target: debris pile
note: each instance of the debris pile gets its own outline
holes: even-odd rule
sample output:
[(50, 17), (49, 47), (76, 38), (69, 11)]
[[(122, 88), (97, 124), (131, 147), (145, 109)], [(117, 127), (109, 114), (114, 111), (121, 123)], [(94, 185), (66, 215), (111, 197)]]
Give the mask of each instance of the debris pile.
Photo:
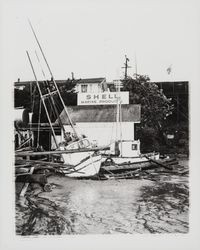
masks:
[(179, 175), (183, 175), (188, 173), (188, 169), (183, 168), (183, 166), (179, 165), (179, 164), (176, 158), (168, 158), (161, 160), (157, 160), (149, 159), (148, 163), (139, 164), (135, 165), (128, 164), (121, 166), (120, 164), (106, 165), (102, 166), (101, 170), (99, 174), (98, 179), (102, 180), (113, 179), (125, 179), (138, 178), (149, 179), (154, 180), (154, 177), (163, 173), (175, 174)]
[(46, 235), (46, 234), (50, 235), (54, 235), (69, 234), (73, 233), (70, 224), (72, 223), (65, 218), (60, 210), (58, 205), (48, 199), (43, 198), (33, 195), (29, 196), (26, 196), (26, 204), (23, 211), (19, 202), (16, 205), (16, 234), (25, 235), (40, 235), (38, 234)]

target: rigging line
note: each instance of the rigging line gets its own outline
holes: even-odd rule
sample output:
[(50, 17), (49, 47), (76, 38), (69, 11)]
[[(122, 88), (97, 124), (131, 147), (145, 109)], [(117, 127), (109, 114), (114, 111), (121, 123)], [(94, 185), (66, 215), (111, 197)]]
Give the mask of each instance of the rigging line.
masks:
[(64, 126), (61, 121), (61, 118), (60, 118), (58, 110), (55, 102), (52, 96), (50, 96), (51, 102), (52, 100), (51, 106), (52, 104), (52, 110), (56, 113), (54, 114), (57, 119), (58, 117), (59, 124), (62, 130), (63, 130), (64, 136), (66, 132)]
[(56, 113), (55, 108), (52, 103), (52, 102), (53, 101), (48, 98), (45, 99), (45, 100), (47, 103), (47, 107), (49, 108), (50, 118), (53, 119), (56, 117)]
[[(36, 51), (35, 49), (35, 53), (38, 60), (39, 64), (41, 68), (42, 69), (42, 67), (38, 56)], [(34, 88), (32, 95), (34, 96), (35, 93), (37, 88), (35, 85)], [(44, 74), (43, 70), (42, 70), (43, 74)]]
[(28, 21), (34, 36), (39, 47), (43, 57), (44, 61), (45, 61), (51, 76), (55, 86), (58, 92), (59, 97), (61, 101), (66, 114), (69, 120), (71, 126), (73, 130), (76, 137), (79, 138), (80, 138), (80, 137), (75, 129), (75, 128), (70, 117), (67, 109), (62, 98), (57, 85), (54, 78), (53, 74), (49, 65), (43, 51), (38, 39), (31, 23), (29, 19), (28, 20)]
[[(118, 136), (117, 130), (117, 126), (118, 126), (117, 122), (118, 118), (118, 104), (117, 102), (116, 111), (116, 132), (115, 130), (116, 136), (116, 141), (117, 139), (117, 134)], [(117, 101), (118, 103), (118, 100)]]
[[(35, 104), (36, 94), (35, 96), (36, 89), (37, 87), (33, 85), (31, 85), (35, 87), (34, 88), (32, 92), (30, 93), (31, 95), (31, 110), (32, 116), (33, 114)], [(32, 121), (33, 117), (31, 117), (31, 121), (30, 130), (31, 132), (33, 130), (32, 123)]]
[(120, 100), (120, 120), (119, 118), (120, 122), (120, 135), (121, 149), (121, 156), (122, 154), (122, 112), (121, 101), (121, 97)]
[(62, 108), (60, 104), (59, 106), (59, 102), (55, 99), (54, 101), (55, 103), (56, 108), (57, 108), (58, 115), (60, 118), (60, 115), (62, 111)]
[[(59, 111), (60, 115), (64, 112), (62, 112), (63, 110), (62, 105), (59, 100), (60, 99), (55, 99), (55, 102)], [(68, 120), (68, 117), (67, 118)]]
[(56, 107), (55, 102), (52, 96), (51, 97), (51, 92), (49, 86), (49, 84), (47, 78), (43, 69), (38, 55), (36, 50), (35, 49), (35, 53), (41, 69), (42, 74), (44, 79), (43, 84), (46, 85), (46, 90), (47, 88), (48, 93), (50, 96), (51, 102), (48, 97), (48, 101), (52, 109), (51, 110), (54, 116), (57, 117), (58, 117), (59, 123), (64, 134), (66, 133), (64, 132), (66, 132), (64, 127), (62, 123), (61, 122), (58, 111)]
[(47, 100), (50, 106), (51, 110), (50, 110), (55, 118), (58, 117), (58, 113), (55, 105), (54, 102), (53, 98), (50, 96), (50, 100), (48, 97)]
[(54, 101), (58, 110), (59, 114), (61, 114), (63, 109), (62, 110), (62, 105), (61, 104), (57, 98), (55, 98)]
[(45, 98), (48, 102), (51, 107), (50, 113), (51, 111), (55, 117), (58, 117), (58, 114), (55, 104), (53, 97), (51, 96), (51, 92), (49, 88), (49, 84), (47, 80), (44, 80), (43, 83), (45, 86), (43, 86), (47, 89), (49, 96), (50, 97)]
[[(41, 71), (44, 79), (43, 82), (42, 87), (46, 88), (48, 92), (49, 94), (50, 92), (50, 91), (48, 87), (48, 81), (45, 79), (47, 79), (43, 69), (38, 55), (36, 50), (35, 49), (35, 54), (37, 59), (40, 66)], [(49, 100), (48, 100), (50, 105), (52, 106)], [(50, 110), (54, 112), (54, 110), (52, 109)], [(44, 101), (45, 103), (45, 100)], [(55, 113), (54, 114), (55, 116)]]
[[(62, 110), (62, 105), (59, 101), (59, 99), (58, 95), (55, 95), (55, 99), (54, 97), (53, 100), (58, 112), (58, 115), (61, 111), (62, 113), (63, 108)], [(57, 94), (58, 94), (58, 93), (57, 92)]]
[(120, 155), (122, 155), (122, 108), (121, 103), (122, 103), (121, 99), (120, 84), (119, 87), (118, 91), (119, 95), (119, 131), (120, 135), (118, 136), (120, 136), (121, 148)]
[(56, 146), (56, 147), (60, 147), (58, 146), (58, 142), (57, 142), (55, 133), (50, 119), (46, 105), (44, 101), (44, 99), (40, 88), (39, 83), (37, 79), (37, 77), (34, 69), (33, 66), (30, 56), (28, 52), (29, 51), (26, 51), (27, 55), (32, 71), (35, 78), (39, 93), (43, 103), (43, 105), (45, 109), (49, 123), (51, 127), (53, 136)]
[(32, 98), (31, 103), (32, 103), (31, 112), (33, 113), (35, 102), (35, 95), (34, 97), (36, 90), (36, 86), (34, 86), (34, 90), (33, 90), (31, 98)]
[(111, 127), (110, 140), (110, 144), (114, 136), (113, 134), (115, 121), (115, 114), (113, 111), (113, 121)]
[(50, 100), (48, 97), (47, 100), (51, 109), (52, 113), (55, 118), (58, 118), (58, 120), (60, 127), (63, 131), (64, 136), (65, 138), (65, 129), (63, 125), (59, 116), (57, 108), (55, 103), (54, 102), (54, 98), (53, 100), (52, 96), (50, 96)]
[(36, 57), (38, 61), (43, 75), (44, 79), (48, 79), (47, 78), (42, 67), (41, 63), (39, 59), (39, 57), (36, 50), (35, 51)]
[[(63, 123), (61, 119), (62, 110), (61, 106), (57, 101), (56, 105), (58, 110), (61, 110), (60, 115), (58, 115), (58, 118), (62, 126), (64, 127)], [(67, 118), (70, 125), (70, 120), (68, 118), (67, 116)]]
[[(32, 103), (32, 81), (30, 84), (30, 106)], [(31, 135), (32, 125), (32, 114), (31, 117), (31, 123), (29, 119), (30, 128), (29, 133), (29, 137)], [(31, 110), (32, 112), (32, 108), (31, 106)], [(28, 113), (28, 115), (29, 115), (29, 114)]]

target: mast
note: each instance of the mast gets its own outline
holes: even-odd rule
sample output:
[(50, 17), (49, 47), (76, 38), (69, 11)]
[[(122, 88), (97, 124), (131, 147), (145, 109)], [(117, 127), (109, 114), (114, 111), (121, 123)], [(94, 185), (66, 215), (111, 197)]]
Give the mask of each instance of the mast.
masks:
[(137, 81), (137, 58), (135, 53), (135, 69), (136, 79)]
[(51, 94), (50, 87), (49, 89), (47, 78), (45, 74), (41, 64), (40, 61), (39, 57), (36, 51), (35, 52), (36, 56), (41, 69), (42, 74), (44, 79), (44, 84), (45, 82), (47, 86), (46, 88), (50, 97), (52, 103), (50, 104), (53, 105), (52, 108), (52, 110), (53, 108), (56, 115), (58, 118), (58, 120), (62, 130), (63, 130), (64, 135), (65, 133), (66, 132), (64, 127), (61, 121), (61, 119), (59, 115), (59, 113), (56, 107), (56, 104), (54, 100), (52, 95)]
[(79, 138), (81, 138), (78, 135), (77, 131), (76, 131), (72, 121), (70, 117), (67, 109), (62, 98), (56, 82), (55, 81), (53, 74), (49, 65), (45, 56), (42, 48), (38, 39), (31, 23), (29, 19), (28, 21), (34, 36), (38, 45), (44, 60), (46, 64), (50, 74), (55, 87), (57, 91), (59, 97), (63, 106), (65, 112), (68, 118), (70, 124), (76, 137)]
[(32, 62), (29, 54), (28, 51), (26, 51), (30, 65), (31, 65), (32, 73), (33, 71), (34, 76), (39, 92), (43, 105), (45, 109), (48, 120), (49, 123), (51, 128), (54, 140), (57, 147), (58, 147), (58, 141), (57, 143), (55, 132), (52, 125), (51, 120), (49, 116), (48, 110), (47, 109), (46, 104), (44, 100), (44, 98), (41, 91), (38, 80), (37, 79), (37, 78)]
[(120, 90), (121, 86), (121, 82), (120, 80), (116, 80), (117, 96), (117, 107), (116, 124), (116, 141), (119, 142), (120, 142), (120, 155), (122, 155), (122, 129), (121, 125), (122, 127), (121, 121), (122, 123), (122, 118), (121, 103)]
[(124, 65), (126, 66), (121, 68), (125, 68), (124, 79), (127, 79), (127, 76), (128, 68), (130, 68), (132, 67), (128, 65), (129, 59), (130, 58), (127, 58), (126, 54), (125, 57), (125, 62)]

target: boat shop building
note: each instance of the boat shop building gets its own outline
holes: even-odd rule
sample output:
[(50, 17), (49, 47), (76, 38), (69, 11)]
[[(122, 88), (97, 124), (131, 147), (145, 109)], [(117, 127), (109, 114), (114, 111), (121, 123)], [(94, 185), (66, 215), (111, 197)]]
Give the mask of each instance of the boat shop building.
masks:
[[(71, 119), (80, 135), (86, 135), (94, 145), (105, 146), (110, 144), (115, 141), (117, 136), (122, 140), (135, 140), (135, 124), (140, 123), (141, 109), (140, 105), (129, 104), (129, 92), (110, 92), (108, 85), (105, 78), (93, 78), (91, 79), (84, 79), (77, 82), (76, 89), (78, 93), (77, 96), (77, 106), (72, 106), (68, 107), (68, 112)], [(65, 127), (67, 131), (73, 132), (70, 125), (67, 117), (66, 112), (63, 111), (60, 115), (61, 122)], [(117, 118), (117, 104), (120, 99), (120, 106), (121, 118), (119, 123), (116, 122)], [(62, 141), (64, 138), (63, 133), (60, 138), (58, 135), (58, 140)], [(58, 125), (58, 121), (54, 124)]]
[[(78, 80), (76, 85), (77, 97), (77, 106), (68, 106), (67, 109), (70, 117), (80, 135), (85, 135), (95, 144), (102, 146), (109, 145), (116, 137), (116, 131), (118, 131), (122, 140), (134, 140), (135, 136), (135, 124), (140, 123), (141, 110), (140, 105), (129, 105), (129, 92), (120, 92), (121, 104), (121, 119), (120, 126), (116, 124), (117, 110), (117, 92), (111, 92), (107, 85), (106, 79), (102, 77), (103, 78), (91, 78)], [(45, 137), (46, 139), (41, 138), (44, 143), (45, 148), (47, 148), (46, 142), (49, 144), (48, 148), (55, 148), (54, 141), (50, 136), (50, 133), (43, 131), (40, 137)], [(71, 131), (71, 126), (69, 126), (69, 121), (64, 110), (60, 115), (61, 120), (67, 131)], [(36, 84), (33, 82), (22, 82), (19, 80), (15, 83), (15, 87), (23, 89), (24, 86)], [(56, 132), (56, 135), (58, 142), (62, 142), (63, 136), (61, 130)], [(58, 128), (58, 119), (53, 125)], [(56, 81), (58, 85), (63, 83), (63, 81)], [(29, 122), (32, 122), (30, 118)]]
[[(74, 106), (68, 107), (68, 111), (72, 121), (75, 125), (79, 133), (88, 137), (94, 144), (98, 144), (100, 146), (104, 146), (109, 144), (115, 139), (117, 127), (116, 120), (116, 105), (84, 105), (82, 106)], [(123, 104), (122, 109), (121, 132), (122, 140), (134, 140), (135, 136), (135, 124), (140, 122), (140, 116), (141, 110), (140, 105), (135, 105)], [(62, 122), (66, 128), (67, 132), (68, 131), (74, 132), (72, 130), (65, 112), (62, 112), (60, 116)], [(62, 141), (64, 135), (58, 136), (58, 140)]]

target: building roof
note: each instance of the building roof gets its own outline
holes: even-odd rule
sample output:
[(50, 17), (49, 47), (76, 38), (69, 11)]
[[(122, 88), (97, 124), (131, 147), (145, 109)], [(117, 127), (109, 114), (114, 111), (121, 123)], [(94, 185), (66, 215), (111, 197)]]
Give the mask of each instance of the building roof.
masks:
[[(75, 79), (76, 84), (91, 83), (101, 83), (105, 81), (107, 79), (103, 77), (99, 77), (101, 78), (91, 78), (79, 79)], [(22, 81), (18, 80), (17, 82), (14, 82), (14, 86), (17, 87), (24, 86), (32, 84), (36, 84), (37, 83), (33, 80), (34, 81)], [(54, 81), (58, 84), (64, 84), (68, 82), (68, 80), (56, 80)], [(38, 82), (44, 82), (42, 81), (38, 80), (40, 81)]]
[(105, 78), (84, 78), (86, 79), (81, 79), (77, 81), (77, 85), (78, 84), (91, 83), (89, 84), (94, 83), (101, 83), (107, 79)]
[[(34, 81), (20, 81), (14, 82), (14, 86), (16, 87), (25, 86), (32, 84), (36, 84), (36, 81), (32, 80)], [(67, 80), (56, 80), (54, 81), (58, 84), (64, 84), (68, 82)], [(38, 80), (39, 83), (43, 83), (45, 81)]]
[[(73, 123), (94, 122), (115, 122), (116, 120), (116, 105), (96, 105), (98, 106), (90, 105), (87, 105), (83, 106), (71, 106), (67, 108), (70, 117)], [(133, 104), (129, 105), (122, 105), (122, 122), (140, 122), (141, 111), (141, 107), (142, 106)], [(66, 114), (64, 110), (63, 110), (60, 116), (61, 120), (64, 125), (69, 125), (69, 122)], [(58, 121), (55, 122), (58, 123)]]

